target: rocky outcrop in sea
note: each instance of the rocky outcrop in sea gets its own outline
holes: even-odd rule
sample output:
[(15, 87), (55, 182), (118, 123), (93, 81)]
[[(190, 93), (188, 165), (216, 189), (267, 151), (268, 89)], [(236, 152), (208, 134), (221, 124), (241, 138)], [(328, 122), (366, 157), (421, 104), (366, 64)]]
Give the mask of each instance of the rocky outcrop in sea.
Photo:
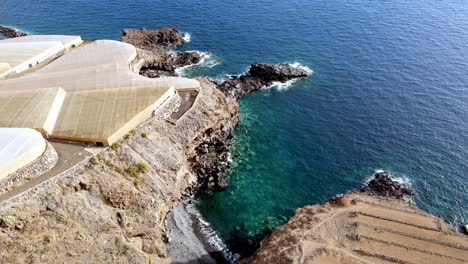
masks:
[(133, 45), (141, 49), (148, 50), (173, 50), (185, 43), (186, 43), (184, 34), (173, 27), (165, 27), (158, 29), (124, 29), (123, 32), (122, 42), (125, 42)]
[(14, 28), (3, 26), (0, 25), (0, 34), (6, 37), (7, 38), (13, 38), (26, 36), (29, 35), (25, 32), (18, 30)]
[(201, 55), (197, 52), (186, 52), (174, 51), (177, 48), (187, 42), (184, 33), (181, 32), (174, 28), (167, 27), (155, 30), (141, 29), (124, 29), (123, 32), (122, 41), (133, 45), (138, 48), (139, 57), (144, 59), (144, 64), (141, 65), (140, 74), (150, 78), (156, 78), (162, 76), (175, 76), (177, 75), (175, 71), (178, 68), (198, 64), (201, 60)]
[(374, 176), (374, 178), (369, 182), (367, 186), (361, 189), (360, 192), (366, 193), (370, 195), (375, 195), (385, 197), (394, 197), (398, 199), (409, 198), (415, 195), (414, 191), (404, 184), (396, 180), (387, 172), (377, 172)]
[(252, 64), (248, 73), (240, 76), (235, 76), (219, 85), (218, 88), (223, 91), (227, 95), (239, 99), (252, 92), (260, 90), (271, 86), (276, 82), (284, 83), (291, 80), (308, 77), (311, 73), (307, 70), (297, 66), (289, 64)]

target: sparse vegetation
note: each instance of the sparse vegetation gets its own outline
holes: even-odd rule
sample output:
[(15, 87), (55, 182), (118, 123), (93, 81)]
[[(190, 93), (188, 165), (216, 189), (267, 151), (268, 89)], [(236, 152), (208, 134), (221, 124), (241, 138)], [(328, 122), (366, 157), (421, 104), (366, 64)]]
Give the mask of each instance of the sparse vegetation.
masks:
[(115, 226), (110, 223), (107, 223), (103, 225), (102, 230), (104, 232), (108, 232), (114, 228)]
[(95, 165), (99, 164), (100, 161), (98, 157), (96, 156), (95, 156), (90, 159), (90, 163), (93, 165)]
[(128, 168), (127, 167), (127, 172), (131, 177), (135, 177), (139, 174), (139, 170), (137, 166), (133, 165), (131, 166)]
[(123, 141), (121, 140), (118, 141), (113, 144), (112, 145), (111, 147), (113, 151), (120, 149), (122, 146)]
[(139, 172), (144, 173), (148, 172), (149, 171), (149, 167), (147, 163), (141, 162), (137, 164), (137, 166), (139, 170)]
[(195, 91), (191, 91), (190, 94), (191, 97), (196, 97), (198, 95), (198, 91), (194, 90)]
[(118, 166), (114, 166), (114, 168), (113, 168), (116, 173), (117, 171), (117, 173), (122, 175), (126, 172), (125, 171), (122, 167)]
[(141, 185), (141, 180), (137, 178), (134, 180), (134, 186), (137, 187)]
[(15, 225), (17, 221), (15, 216), (10, 215), (6, 215), (4, 216), (0, 216), (0, 227), (6, 228), (11, 227)]
[(141, 133), (141, 136), (144, 138), (148, 138), (148, 134), (146, 132), (142, 132), (144, 133)]
[(144, 163), (145, 162), (141, 162), (134, 165), (133, 165), (127, 168), (126, 172), (132, 177), (135, 177), (142, 173), (145, 173), (149, 171), (149, 168), (148, 164)]
[(57, 221), (64, 223), (66, 223), (68, 218), (68, 216), (63, 212), (57, 212), (57, 213), (56, 217)]
[(25, 251), (28, 253), (31, 253), (35, 251), (36, 249), (36, 247), (34, 245), (30, 244), (29, 243), (26, 247)]

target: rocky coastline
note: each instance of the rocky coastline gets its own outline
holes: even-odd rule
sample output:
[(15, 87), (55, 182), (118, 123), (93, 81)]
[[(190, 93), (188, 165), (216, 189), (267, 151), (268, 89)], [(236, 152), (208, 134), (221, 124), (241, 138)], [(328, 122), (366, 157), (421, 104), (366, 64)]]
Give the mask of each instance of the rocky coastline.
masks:
[[(201, 190), (216, 191), (224, 189), (227, 185), (223, 177), (228, 169), (228, 154), (235, 127), (239, 119), (239, 107), (236, 96), (226, 96), (228, 89), (220, 90), (216, 83), (200, 78), (201, 88), (194, 105), (175, 125), (165, 121), (164, 116), (172, 111), (176, 98), (169, 100), (156, 112), (154, 117), (143, 123), (119, 142), (90, 160), (89, 164), (78, 169), (35, 192), (29, 193), (24, 197), (3, 202), (0, 208), (0, 248), (5, 249), (0, 256), (0, 263), (22, 262), (37, 263), (75, 262), (114, 263), (170, 263), (171, 259), (166, 249), (167, 235), (165, 220), (173, 208), (181, 201), (195, 192)], [(161, 33), (144, 30), (154, 35), (152, 39), (158, 45), (148, 46), (146, 40), (134, 43), (136, 36), (146, 36), (139, 31), (125, 30), (123, 41), (137, 45), (138, 55), (132, 67), (141, 68), (140, 74), (144, 75), (147, 70), (161, 71), (166, 75), (173, 75), (176, 68), (191, 65), (198, 60), (192, 53), (177, 52), (173, 50), (183, 43), (181, 32), (166, 29)], [(156, 78), (159, 74), (145, 74)], [(256, 82), (265, 82), (259, 78)]]
[(14, 28), (0, 25), (0, 34), (7, 38), (13, 38), (26, 36), (29, 35), (25, 32), (18, 30)]
[[(200, 230), (199, 219), (189, 212), (184, 204), (196, 192), (215, 192), (224, 190), (229, 184), (224, 177), (229, 171), (229, 154), (236, 126), (240, 119), (238, 100), (251, 93), (270, 87), (275, 84), (308, 77), (311, 73), (306, 69), (290, 64), (258, 64), (251, 64), (248, 73), (219, 83), (199, 77), (201, 88), (195, 104), (175, 125), (165, 121), (164, 116), (177, 105), (176, 98), (170, 100), (150, 119), (126, 136), (124, 140), (99, 154), (86, 166), (18, 202), (5, 202), (0, 208), (0, 248), (6, 249), (0, 256), (0, 263), (20, 262), (39, 263), (73, 262), (114, 263), (202, 263), (221, 263), (227, 260), (219, 248), (208, 242)], [(416, 244), (401, 255), (411, 260), (413, 251), (425, 257), (428, 253), (443, 260), (464, 261), (463, 257), (456, 255), (456, 250), (468, 248), (463, 242), (467, 238), (459, 237), (445, 222), (416, 208), (410, 201), (415, 191), (395, 180), (387, 172), (378, 172), (365, 187), (349, 194), (334, 198), (324, 205), (307, 206), (297, 210), (296, 214), (287, 224), (276, 229), (259, 244), (260, 248), (248, 259), (241, 260), (242, 263), (309, 263), (339, 260), (345, 263), (362, 263), (396, 258), (390, 254), (395, 243), (411, 243), (404, 239), (388, 242), (364, 232), (361, 227), (373, 224), (381, 233), (390, 228), (380, 220), (392, 221), (401, 225), (416, 226), (427, 223), (422, 229), (451, 235), (457, 244), (446, 252), (432, 252)], [(175, 50), (187, 41), (185, 35), (174, 28), (164, 28), (157, 30), (124, 29), (122, 41), (136, 46), (138, 54), (133, 66), (145, 77), (175, 76), (178, 68), (200, 63), (201, 57), (198, 52), (182, 52)], [(360, 244), (366, 239), (371, 240), (370, 245), (385, 244), (379, 248), (389, 250), (376, 253)], [(386, 219), (393, 214), (400, 215), (401, 219)], [(370, 207), (383, 215), (373, 216)], [(271, 233), (269, 229), (256, 243)], [(431, 243), (446, 243), (435, 238)], [(368, 217), (375, 217), (369, 224)]]
[(175, 28), (167, 27), (155, 30), (139, 29), (123, 29), (122, 43), (123, 42), (131, 44), (138, 48), (139, 57), (144, 59), (145, 62), (139, 71), (141, 75), (151, 78), (156, 78), (162, 76), (177, 76), (175, 70), (181, 67), (199, 64), (202, 58), (199, 52), (185, 52), (175, 51), (175, 49), (184, 44), (187, 43), (186, 36)]
[(328, 202), (322, 205), (311, 205), (298, 209), (288, 223), (274, 230), (272, 234), (262, 242), (260, 247), (251, 258), (245, 259), (239, 262), (245, 264), (276, 263), (410, 263), (466, 263), (467, 259), (468, 241), (467, 237), (458, 233), (448, 224), (442, 220), (419, 209), (410, 200), (416, 194), (408, 186), (397, 181), (388, 172), (378, 172), (366, 186), (358, 190), (343, 196), (333, 198)]

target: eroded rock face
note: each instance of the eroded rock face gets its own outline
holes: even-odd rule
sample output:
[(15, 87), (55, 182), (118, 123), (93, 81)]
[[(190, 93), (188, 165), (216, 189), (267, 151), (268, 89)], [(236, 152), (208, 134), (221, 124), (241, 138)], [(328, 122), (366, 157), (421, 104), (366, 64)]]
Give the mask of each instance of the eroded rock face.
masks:
[(143, 59), (143, 64), (141, 65), (140, 74), (150, 78), (155, 78), (163, 76), (176, 76), (175, 70), (180, 67), (192, 65), (199, 63), (202, 60), (200, 54), (196, 52), (180, 52), (173, 50), (185, 43), (184, 34), (174, 28), (162, 28), (157, 30), (137, 29), (124, 29), (123, 34), (122, 41), (134, 45), (138, 50), (139, 58)]
[(27, 36), (27, 33), (22, 31), (17, 30), (13, 28), (2, 26), (0, 24), (0, 34), (8, 38), (13, 38)]
[(219, 85), (218, 88), (223, 91), (227, 95), (236, 98), (241, 98), (250, 93), (270, 86), (275, 82), (286, 82), (293, 79), (304, 78), (311, 74), (306, 70), (289, 64), (252, 64), (248, 73), (239, 77), (237, 76)]
[(179, 31), (175, 28), (171, 27), (164, 27), (156, 30), (150, 29), (124, 29), (123, 34), (122, 41), (133, 45), (138, 48), (151, 51), (154, 50), (168, 49), (171, 50), (176, 48), (185, 43), (184, 34)]
[[(165, 247), (165, 239), (164, 220), (168, 212), (192, 189), (198, 187), (198, 179), (190, 160), (199, 153), (198, 148), (216, 138), (220, 141), (232, 133), (238, 118), (238, 105), (233, 99), (228, 98), (207, 80), (199, 80), (202, 86), (195, 105), (174, 125), (164, 120), (164, 113), (172, 111), (172, 101), (159, 110), (155, 116), (141, 125), (123, 141), (102, 153), (92, 163), (71, 174), (58, 179), (56, 184), (44, 187), (33, 195), (17, 202), (11, 201), (0, 206), (0, 263), (55, 263), (59, 262), (80, 263), (170, 263)], [(223, 131), (218, 137), (215, 132), (207, 133), (208, 130)]]
[(138, 56), (144, 60), (144, 64), (141, 68), (139, 72), (140, 74), (149, 78), (156, 78), (162, 76), (176, 76), (175, 70), (180, 67), (196, 64), (200, 62), (201, 58), (200, 54), (196, 52), (182, 52), (170, 51), (172, 52), (164, 51), (150, 51), (138, 50)]
[(189, 159), (192, 164), (191, 168), (199, 178), (199, 191), (222, 191), (228, 187), (228, 183), (224, 177), (229, 168), (228, 161), (228, 157), (231, 145), (231, 140), (233, 136), (232, 132), (233, 128), (227, 128), (221, 127), (221, 129), (216, 131), (212, 129), (208, 129), (204, 134), (202, 140), (202, 144), (195, 148), (195, 154)]

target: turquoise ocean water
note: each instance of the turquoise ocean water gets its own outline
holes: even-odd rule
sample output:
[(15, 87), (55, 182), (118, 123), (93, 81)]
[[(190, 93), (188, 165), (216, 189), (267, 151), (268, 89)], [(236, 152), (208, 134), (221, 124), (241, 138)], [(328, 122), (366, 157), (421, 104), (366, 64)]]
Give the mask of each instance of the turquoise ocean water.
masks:
[[(410, 183), (417, 192), (415, 200), (418, 206), (445, 219), (456, 226), (468, 221), (468, 0), (442, 1), (419, 0), (409, 1), (342, 0), (246, 1), (151, 1), (147, 0), (125, 1), (82, 0), (63, 1), (1, 0), (0, 5), (0, 24), (11, 25), (35, 34), (78, 34), (89, 40), (102, 38), (119, 39), (123, 27), (153, 28), (171, 25), (191, 34), (193, 40), (182, 49), (206, 51), (211, 56), (202, 67), (185, 71), (188, 76), (201, 75), (221, 79), (227, 74), (238, 74), (247, 70), (248, 65), (255, 62), (298, 62), (313, 69), (313, 75), (288, 87), (279, 87), (250, 95), (241, 101), (242, 120), (238, 128), (233, 153), (233, 171), (228, 177), (232, 185), (224, 192), (208, 197), (199, 197), (198, 204), (201, 213), (222, 238), (229, 242), (238, 237), (254, 236), (265, 226), (271, 227), (285, 222), (299, 206), (327, 201), (332, 196), (360, 187), (376, 170), (388, 170)], [(233, 251), (241, 250), (231, 243)]]

